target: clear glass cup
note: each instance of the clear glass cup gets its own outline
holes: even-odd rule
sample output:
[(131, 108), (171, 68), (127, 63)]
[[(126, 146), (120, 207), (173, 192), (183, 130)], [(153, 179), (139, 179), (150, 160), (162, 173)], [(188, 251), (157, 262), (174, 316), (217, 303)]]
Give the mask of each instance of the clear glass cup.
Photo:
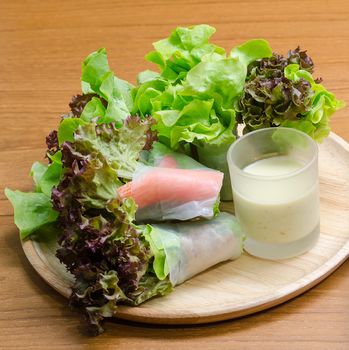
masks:
[(235, 213), (246, 235), (245, 250), (252, 255), (259, 257), (273, 260), (290, 258), (301, 254), (312, 248), (318, 240), (320, 229), (320, 214), (318, 182), (318, 146), (307, 134), (295, 129), (279, 127), (258, 130), (245, 135), (232, 144), (227, 155), (234, 200)]

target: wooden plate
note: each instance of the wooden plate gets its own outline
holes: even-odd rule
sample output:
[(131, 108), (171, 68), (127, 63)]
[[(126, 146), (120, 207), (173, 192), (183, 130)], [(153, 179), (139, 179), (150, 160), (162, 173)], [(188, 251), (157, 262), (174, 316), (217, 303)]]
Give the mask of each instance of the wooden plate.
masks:
[[(245, 254), (236, 261), (223, 263), (204, 272), (175, 288), (173, 293), (165, 297), (152, 299), (138, 307), (120, 307), (118, 317), (124, 319), (156, 324), (190, 324), (203, 323), (234, 318), (266, 309), (286, 301), (306, 291), (321, 281), (334, 271), (349, 255), (349, 145), (342, 139), (333, 133), (320, 147), (319, 159), (321, 210), (321, 234), (319, 242), (311, 251), (298, 257), (281, 261), (270, 261), (258, 259)], [(25, 241), (22, 246), (29, 261), (43, 279), (61, 294), (68, 298), (70, 292), (69, 288), (73, 279), (54, 256), (55, 246), (30, 241)], [(223, 210), (232, 211), (232, 203), (223, 203)]]

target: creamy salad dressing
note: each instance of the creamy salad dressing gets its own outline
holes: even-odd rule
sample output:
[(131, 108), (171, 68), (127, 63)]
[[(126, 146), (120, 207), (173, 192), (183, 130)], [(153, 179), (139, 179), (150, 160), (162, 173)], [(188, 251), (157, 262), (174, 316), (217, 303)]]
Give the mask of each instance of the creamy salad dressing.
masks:
[[(236, 215), (241, 223), (244, 230), (250, 238), (262, 243), (279, 244), (294, 242), (303, 238), (315, 230), (319, 224), (319, 208), (318, 181), (315, 182), (313, 186), (303, 193), (295, 196), (299, 183), (292, 181), (289, 185), (282, 188), (282, 195), (277, 187), (266, 195), (265, 191), (262, 186), (252, 186), (242, 195), (238, 192), (234, 190), (234, 199)], [(243, 171), (249, 174), (266, 177), (287, 175), (297, 171), (304, 167), (304, 163), (296, 159), (289, 156), (277, 156), (259, 160), (246, 166)], [(302, 181), (301, 177), (298, 181)]]
[(243, 171), (250, 174), (262, 176), (277, 176), (289, 174), (300, 169), (304, 166), (304, 163), (299, 160), (293, 158), (289, 156), (280, 155), (259, 160), (252, 163), (245, 167)]

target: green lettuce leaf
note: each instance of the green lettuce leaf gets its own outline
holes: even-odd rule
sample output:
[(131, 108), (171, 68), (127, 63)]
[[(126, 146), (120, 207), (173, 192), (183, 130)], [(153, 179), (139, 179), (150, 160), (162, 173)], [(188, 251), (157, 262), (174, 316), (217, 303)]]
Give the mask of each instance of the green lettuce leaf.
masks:
[(235, 48), (231, 52), (230, 57), (226, 57), (225, 51), (217, 46), (209, 43), (209, 39), (216, 30), (206, 24), (187, 28), (177, 27), (169, 37), (154, 43), (155, 50), (145, 57), (160, 67), (160, 77), (152, 73), (146, 72), (143, 78), (139, 79), (140, 83), (132, 92), (135, 101), (133, 113), (138, 113), (142, 116), (152, 115), (158, 123), (152, 128), (158, 132), (159, 140), (173, 149), (181, 148), (183, 144), (192, 143), (196, 145), (211, 144), (219, 146), (228, 145), (235, 140), (236, 118), (235, 103), (242, 94), (247, 72), (247, 66), (256, 59), (271, 56), (272, 52), (268, 43), (262, 39), (251, 40)]
[[(84, 61), (82, 65), (82, 90), (84, 94), (96, 93), (100, 98), (101, 100), (98, 104), (96, 96), (86, 105), (82, 114), (85, 120), (91, 120), (94, 116), (102, 117), (100, 123), (119, 122), (123, 120), (129, 115), (133, 107), (133, 100), (131, 95), (132, 85), (126, 81), (118, 78), (114, 74), (110, 69), (107, 57), (106, 49), (102, 48), (97, 51), (90, 54)], [(107, 105), (105, 108), (103, 101), (106, 101)]]
[(45, 225), (49, 223), (55, 222), (59, 213), (52, 209), (50, 197), (43, 193), (26, 192), (15, 191), (5, 188), (5, 194), (10, 201), (14, 209), (14, 220), (16, 225), (20, 231), (20, 236), (22, 240), (26, 239), (30, 235)]
[(300, 81), (302, 79), (310, 83), (313, 94), (311, 98), (311, 104), (310, 108), (303, 116), (301, 122), (295, 121), (287, 121), (280, 125), (287, 127), (293, 127), (305, 132), (315, 139), (316, 141), (320, 142), (329, 135), (330, 129), (329, 121), (334, 112), (344, 107), (345, 105), (344, 101), (336, 99), (335, 95), (327, 90), (323, 85), (316, 82), (313, 78), (311, 73), (305, 70), (302, 70), (298, 64), (289, 64), (284, 70), (286, 78), (296, 82)]
[(46, 170), (42, 175), (37, 185), (41, 192), (48, 196), (49, 198), (51, 195), (51, 191), (54, 186), (57, 186), (62, 176), (63, 172), (63, 170), (61, 160), (62, 155), (61, 151), (57, 151), (59, 152), (56, 152), (55, 157), (52, 157), (52, 163), (48, 165)]
[(160, 76), (161, 75), (157, 72), (149, 70), (145, 70), (145, 71), (140, 72), (137, 77), (137, 84), (139, 85), (145, 83), (145, 82), (154, 80)]
[(86, 105), (83, 110), (81, 114), (81, 120), (88, 122), (92, 121), (95, 118), (104, 117), (106, 113), (106, 109), (103, 103), (100, 98), (93, 97)]
[(185, 78), (187, 72), (198, 63), (200, 62), (205, 55), (215, 53), (219, 56), (225, 56), (225, 50), (222, 48), (208, 42), (210, 38), (215, 31), (215, 28), (205, 24), (194, 26), (188, 28), (182, 27), (177, 27), (168, 38), (163, 39), (153, 44), (155, 50), (146, 55), (147, 60), (158, 65), (160, 69), (162, 77), (172, 82), (179, 81)]
[(251, 63), (259, 59), (273, 56), (272, 55), (272, 50), (267, 41), (262, 39), (254, 39), (246, 42), (239, 46), (235, 47), (231, 50), (230, 56), (233, 58), (238, 58), (240, 62), (244, 64), (246, 67)]
[(170, 270), (170, 266), (176, 265), (178, 258), (176, 255), (180, 246), (180, 241), (179, 237), (169, 230), (165, 231), (157, 227), (147, 225), (143, 232), (145, 238), (149, 244), (154, 257), (153, 265), (152, 266), (156, 275), (159, 280), (164, 280), (169, 274)]
[(30, 171), (30, 175), (33, 179), (35, 186), (36, 186), (35, 189), (36, 192), (40, 192), (41, 190), (40, 185), (40, 181), (43, 175), (47, 170), (48, 166), (39, 162), (34, 162), (32, 166)]
[(232, 108), (234, 98), (238, 96), (242, 92), (246, 76), (247, 69), (245, 65), (235, 58), (230, 58), (212, 62), (202, 62), (197, 65), (188, 73), (185, 81), (183, 84), (184, 89), (181, 93), (181, 95), (199, 97), (204, 99), (209, 98), (214, 98), (217, 105), (227, 108)]
[(14, 220), (16, 225), (19, 229), (21, 239), (25, 239), (31, 235), (34, 235), (38, 238), (43, 238), (43, 236), (52, 237), (52, 235), (46, 235), (50, 229), (54, 230), (55, 225), (52, 225), (58, 217), (58, 213), (52, 209), (51, 196), (51, 192), (53, 187), (57, 186), (61, 179), (63, 172), (61, 158), (62, 154), (60, 150), (53, 155), (50, 155), (51, 163), (47, 165), (37, 162), (33, 164), (29, 175), (32, 176), (35, 186), (35, 192), (27, 192), (13, 191), (9, 189), (5, 189), (5, 194), (10, 201), (14, 209)]
[(150, 118), (143, 121), (136, 117), (130, 117), (125, 122), (123, 127), (119, 128), (112, 126), (108, 127), (104, 125), (97, 126), (97, 124), (93, 123), (82, 125), (77, 129), (74, 135), (74, 140), (75, 148), (85, 155), (96, 155), (96, 158), (103, 158), (111, 168), (116, 171), (116, 176), (122, 178), (131, 179), (138, 163), (139, 154), (146, 144), (147, 140), (147, 135), (150, 125)]
[(82, 125), (86, 125), (87, 123), (86, 121), (80, 118), (66, 118), (61, 121), (61, 122), (58, 129), (58, 141), (60, 146), (66, 141), (70, 142), (74, 142), (74, 134), (77, 129)]
[(134, 100), (134, 108), (132, 112), (134, 114), (138, 113), (142, 116), (146, 116), (151, 115), (154, 109), (154, 105), (152, 101), (158, 97), (163, 95), (163, 93), (170, 84), (162, 78), (156, 77), (152, 80), (148, 80), (144, 82), (132, 91), (132, 95)]
[(85, 94), (93, 92), (98, 93), (104, 77), (110, 70), (109, 65), (107, 59), (106, 48), (102, 48), (97, 51), (90, 54), (86, 57), (82, 64), (82, 75), (81, 79), (84, 83), (82, 87), (83, 94)]
[[(164, 141), (173, 149), (177, 149), (182, 141), (191, 143), (202, 142), (213, 142), (226, 132), (227, 130), (216, 115), (213, 106), (213, 100), (206, 101), (195, 99), (186, 105), (181, 111), (177, 110), (169, 110), (154, 112), (153, 116), (157, 123), (154, 127), (157, 130), (159, 139)], [(230, 130), (231, 135), (230, 142), (234, 139), (233, 131), (231, 127)]]

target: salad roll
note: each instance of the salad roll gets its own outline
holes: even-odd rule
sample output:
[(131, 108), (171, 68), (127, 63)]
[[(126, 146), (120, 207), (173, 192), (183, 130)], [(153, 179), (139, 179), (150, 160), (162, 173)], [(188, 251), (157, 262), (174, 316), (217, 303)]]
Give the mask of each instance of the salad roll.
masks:
[(151, 225), (144, 233), (154, 255), (153, 268), (158, 278), (162, 280), (168, 277), (173, 286), (180, 284), (197, 274), (221, 262), (231, 259), (236, 259), (242, 254), (244, 236), (238, 223), (235, 216), (223, 212), (213, 219), (209, 221), (204, 220), (184, 223), (166, 223)]
[(224, 176), (221, 172), (207, 168), (186, 155), (166, 150), (165, 146), (158, 144), (153, 149), (148, 156), (148, 160), (144, 163), (139, 163), (131, 181), (125, 184), (118, 189), (119, 196), (123, 199), (131, 197), (136, 203), (138, 207), (136, 218), (139, 221), (152, 220), (160, 221), (169, 220), (186, 220), (198, 217), (211, 218), (218, 212), (219, 196)]

